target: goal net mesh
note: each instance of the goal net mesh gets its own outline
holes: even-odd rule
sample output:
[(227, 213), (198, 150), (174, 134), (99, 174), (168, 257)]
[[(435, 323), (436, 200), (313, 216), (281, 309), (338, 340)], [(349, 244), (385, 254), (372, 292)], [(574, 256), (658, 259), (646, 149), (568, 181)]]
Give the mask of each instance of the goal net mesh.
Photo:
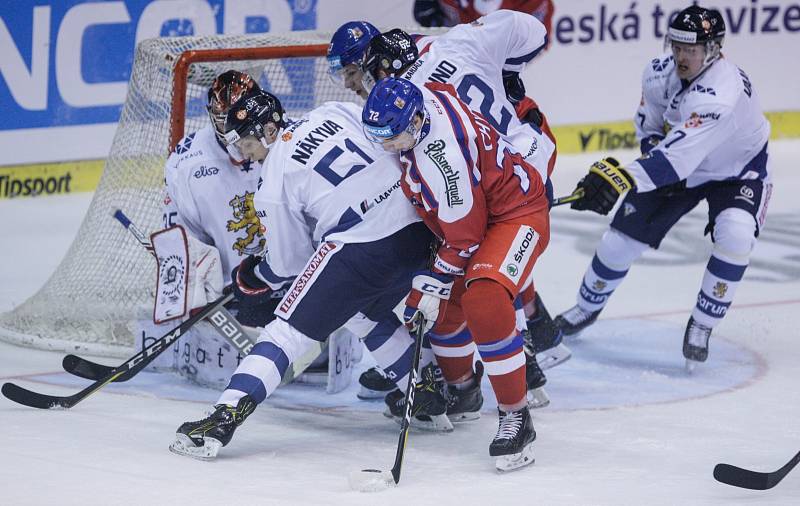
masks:
[[(135, 321), (151, 319), (156, 275), (156, 262), (112, 216), (113, 211), (120, 208), (146, 235), (162, 227), (164, 164), (170, 149), (171, 116), (182, 117), (186, 124), (177, 139), (209, 123), (205, 107), (207, 89), (216, 75), (229, 69), (244, 70), (257, 79), (262, 87), (278, 96), (290, 117), (298, 116), (326, 101), (355, 101), (355, 94), (332, 83), (328, 76), (324, 52), (331, 34), (316, 32), (295, 32), (283, 34), (162, 38), (143, 41), (137, 47), (125, 102), (101, 180), (77, 235), (63, 260), (47, 283), (32, 297), (12, 311), (0, 315), (0, 339), (36, 347), (123, 357), (131, 353), (137, 328)], [(185, 83), (185, 106), (173, 107), (173, 92), (183, 84), (174, 82), (176, 62), (187, 51), (283, 47), (288, 57), (200, 61), (189, 65)], [(291, 56), (312, 53), (319, 56)]]

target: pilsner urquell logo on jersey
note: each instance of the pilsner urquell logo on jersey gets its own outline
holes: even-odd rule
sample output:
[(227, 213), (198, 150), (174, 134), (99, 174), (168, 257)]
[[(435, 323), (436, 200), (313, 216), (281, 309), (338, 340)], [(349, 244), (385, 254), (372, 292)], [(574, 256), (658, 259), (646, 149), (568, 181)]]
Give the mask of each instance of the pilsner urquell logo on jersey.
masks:
[[(246, 235), (237, 239), (231, 248), (238, 252), (240, 256), (245, 255), (252, 255), (261, 253), (265, 247), (264, 230), (261, 224), (253, 202), (254, 196), (254, 192), (245, 192), (244, 196), (237, 195), (228, 203), (233, 209), (233, 216), (236, 220), (228, 220), (226, 227), (228, 231), (235, 232), (244, 230)], [(260, 238), (256, 244), (253, 244), (257, 237)]]
[(444, 155), (445, 142), (440, 139), (432, 142), (427, 145), (424, 152), (440, 171), (445, 181), (447, 202), (449, 207), (463, 204), (463, 200), (459, 195), (458, 183), (459, 175), (454, 171)]

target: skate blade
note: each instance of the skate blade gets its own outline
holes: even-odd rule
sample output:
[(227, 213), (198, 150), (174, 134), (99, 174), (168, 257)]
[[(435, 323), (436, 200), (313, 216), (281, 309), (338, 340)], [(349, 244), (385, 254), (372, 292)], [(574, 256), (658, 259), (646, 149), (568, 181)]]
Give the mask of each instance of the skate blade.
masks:
[(543, 387), (533, 389), (526, 391), (526, 397), (529, 408), (534, 409), (538, 409), (546, 407), (550, 404), (550, 400), (548, 395)]
[(537, 362), (542, 370), (546, 370), (565, 362), (571, 358), (572, 354), (571, 350), (562, 343), (558, 345), (535, 355)]
[(396, 486), (394, 479), (390, 471), (385, 471), (374, 469), (366, 469), (352, 472), (348, 475), (348, 482), (351, 489), (362, 492), (378, 492)]
[[(429, 420), (422, 420), (416, 417), (412, 417), (410, 427), (414, 429), (429, 432), (452, 432), (454, 429), (452, 422), (445, 414), (442, 415), (428, 416)], [(391, 413), (384, 412), (384, 416), (393, 419), (398, 425), (402, 425), (402, 418), (391, 415)]]
[(479, 411), (474, 412), (468, 412), (460, 413), (456, 415), (452, 415), (448, 414), (447, 416), (449, 420), (453, 423), (460, 423), (472, 421), (480, 419), (481, 416)]
[(361, 386), (359, 391), (356, 395), (358, 399), (365, 400), (383, 400), (389, 392), (391, 390), (384, 391), (374, 390)]
[(189, 437), (182, 433), (178, 433), (174, 442), (169, 446), (169, 450), (175, 454), (205, 461), (210, 461), (216, 458), (219, 450), (222, 446), (221, 442), (212, 438), (204, 438), (204, 446), (196, 446)]
[(514, 454), (499, 456), (495, 462), (496, 469), (501, 472), (508, 472), (533, 464), (535, 461), (533, 451), (533, 441), (523, 448), (521, 452)]
[(685, 361), (685, 371), (689, 374), (693, 374), (696, 370), (697, 366), (701, 363), (695, 360), (687, 359)]

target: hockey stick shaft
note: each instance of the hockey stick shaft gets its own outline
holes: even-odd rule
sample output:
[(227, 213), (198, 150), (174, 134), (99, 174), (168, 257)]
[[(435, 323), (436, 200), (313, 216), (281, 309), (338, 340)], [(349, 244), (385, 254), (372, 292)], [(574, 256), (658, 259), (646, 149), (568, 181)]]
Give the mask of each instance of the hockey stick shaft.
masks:
[(70, 396), (53, 396), (39, 393), (28, 390), (11, 383), (5, 383), (2, 388), (2, 393), (12, 401), (28, 406), (43, 409), (58, 408), (69, 409), (103, 387), (124, 374), (135, 375), (143, 369), (159, 355), (176, 341), (191, 327), (218, 307), (233, 299), (233, 293), (228, 293), (207, 305), (195, 315), (179, 325), (122, 364), (116, 367), (105, 376), (95, 381), (84, 389)]
[(717, 464), (714, 469), (713, 475), (716, 480), (726, 484), (742, 488), (757, 490), (764, 490), (772, 488), (780, 482), (800, 461), (800, 451), (791, 460), (777, 471), (766, 473), (752, 471), (728, 464)]
[(396, 453), (395, 461), (391, 471), (395, 484), (399, 483), (406, 444), (409, 431), (415, 392), (418, 375), (418, 370), (421, 354), (422, 342), (425, 330), (425, 321), (423, 316), (419, 314), (416, 319), (416, 324), (414, 349), (414, 353), (406, 393), (404, 415), (402, 422)]
[(557, 198), (553, 200), (551, 207), (554, 207), (570, 203), (581, 199), (584, 195), (583, 189), (579, 189), (569, 195)]

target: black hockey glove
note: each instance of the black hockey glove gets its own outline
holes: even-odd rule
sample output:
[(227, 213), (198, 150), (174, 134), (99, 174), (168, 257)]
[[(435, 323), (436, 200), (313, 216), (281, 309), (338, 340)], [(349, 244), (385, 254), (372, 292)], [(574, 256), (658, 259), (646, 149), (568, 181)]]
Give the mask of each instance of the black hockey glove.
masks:
[(266, 283), (256, 276), (255, 269), (262, 260), (262, 257), (252, 255), (245, 258), (238, 266), (234, 268), (231, 275), (232, 285), (236, 300), (243, 304), (260, 304), (270, 299), (272, 290)]
[(443, 11), (437, 0), (415, 0), (413, 11), (414, 18), (418, 23), (424, 27), (440, 27), (445, 26), (445, 16)]
[(517, 72), (503, 71), (502, 74), (503, 83), (506, 94), (506, 96), (513, 106), (515, 105), (525, 98), (525, 94), (526, 92), (524, 84)]
[(571, 204), (571, 209), (582, 210), (589, 210), (606, 216), (613, 208), (620, 195), (633, 187), (633, 181), (630, 175), (619, 166), (619, 162), (613, 158), (609, 157), (592, 164), (588, 173), (578, 184), (574, 193), (582, 189), (584, 196)]

